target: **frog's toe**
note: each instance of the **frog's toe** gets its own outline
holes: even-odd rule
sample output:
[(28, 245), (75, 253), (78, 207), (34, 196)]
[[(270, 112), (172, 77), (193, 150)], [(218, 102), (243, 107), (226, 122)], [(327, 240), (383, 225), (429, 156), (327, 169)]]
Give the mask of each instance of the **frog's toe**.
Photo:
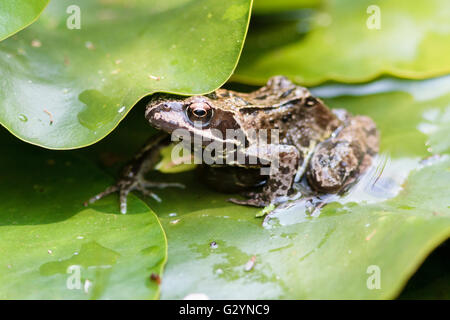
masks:
[(161, 189), (171, 187), (175, 187), (184, 189), (185, 187), (185, 185), (180, 183), (169, 183), (159, 182), (155, 182), (144, 180), (141, 183), (142, 186), (146, 188), (157, 188)]
[(233, 198), (229, 198), (227, 201), (240, 205), (250, 206), (257, 207), (264, 207), (269, 204), (260, 197), (256, 196), (249, 199), (244, 199), (244, 200)]
[(136, 185), (135, 181), (131, 180), (121, 180), (115, 184), (107, 188), (102, 192), (91, 198), (83, 204), (87, 207), (90, 203), (91, 204), (115, 192), (119, 192), (120, 204), (120, 212), (124, 215), (127, 211), (127, 196), (132, 190), (136, 189)]
[(90, 204), (92, 204), (97, 201), (107, 196), (108, 195), (118, 191), (118, 189), (119, 189), (117, 185), (114, 185), (107, 188), (102, 192), (92, 197), (87, 201), (82, 204), (86, 207)]
[(160, 197), (156, 194), (147, 189), (147, 186), (143, 184), (139, 184), (136, 189), (141, 192), (144, 196), (152, 197), (154, 199), (158, 202), (160, 202), (162, 201)]

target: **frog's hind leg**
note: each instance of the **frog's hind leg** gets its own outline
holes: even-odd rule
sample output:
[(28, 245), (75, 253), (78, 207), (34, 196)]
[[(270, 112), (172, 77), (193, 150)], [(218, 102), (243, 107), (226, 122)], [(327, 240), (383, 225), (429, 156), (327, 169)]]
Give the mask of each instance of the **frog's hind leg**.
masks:
[(378, 152), (378, 132), (374, 123), (370, 118), (363, 116), (357, 116), (351, 118), (336, 135), (320, 143), (317, 147), (311, 159), (306, 174), (309, 183), (313, 189), (320, 192), (331, 193), (342, 191), (352, 183), (356, 181), (357, 177), (362, 173), (370, 166), (372, 157)]

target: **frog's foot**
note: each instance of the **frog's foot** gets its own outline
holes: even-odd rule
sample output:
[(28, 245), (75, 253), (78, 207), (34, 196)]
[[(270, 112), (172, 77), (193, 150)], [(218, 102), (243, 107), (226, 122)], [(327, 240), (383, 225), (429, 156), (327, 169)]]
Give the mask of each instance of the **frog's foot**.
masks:
[(249, 192), (244, 195), (249, 198), (247, 199), (242, 199), (244, 200), (233, 198), (229, 198), (227, 201), (240, 205), (250, 206), (257, 207), (264, 207), (270, 204), (262, 195), (261, 193), (253, 192)]
[(127, 200), (128, 194), (132, 191), (136, 190), (140, 192), (145, 196), (149, 196), (155, 199), (156, 201), (161, 202), (161, 199), (154, 193), (146, 188), (158, 188), (175, 187), (184, 188), (185, 186), (179, 183), (167, 183), (151, 182), (144, 179), (125, 179), (121, 180), (114, 185), (109, 187), (102, 192), (91, 198), (83, 204), (87, 206), (115, 192), (119, 192), (120, 202), (120, 210), (122, 214), (126, 214), (127, 210)]

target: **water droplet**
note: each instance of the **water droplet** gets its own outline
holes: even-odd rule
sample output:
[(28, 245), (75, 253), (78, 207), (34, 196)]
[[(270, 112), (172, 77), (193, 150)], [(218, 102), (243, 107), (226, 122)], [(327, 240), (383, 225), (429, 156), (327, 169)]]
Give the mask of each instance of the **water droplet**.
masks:
[(177, 216), (177, 213), (169, 213), (170, 218), (171, 217), (173, 217)]
[(94, 44), (92, 42), (88, 41), (86, 43), (85, 41), (85, 45), (88, 50), (94, 50), (95, 48)]
[(20, 121), (27, 122), (28, 120), (28, 118), (23, 114), (19, 114), (18, 118), (19, 118)]
[(125, 111), (126, 107), (124, 106), (122, 106), (118, 111), (118, 113), (121, 113)]

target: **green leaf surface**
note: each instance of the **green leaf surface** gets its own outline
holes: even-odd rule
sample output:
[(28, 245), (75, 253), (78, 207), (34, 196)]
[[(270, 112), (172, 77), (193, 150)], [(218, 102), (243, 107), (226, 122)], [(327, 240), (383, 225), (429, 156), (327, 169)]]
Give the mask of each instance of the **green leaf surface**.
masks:
[(39, 16), (50, 0), (4, 0), (0, 2), (0, 41), (23, 29), (35, 21)]
[[(354, 1), (350, 0), (326, 0), (323, 4), (322, 8), (310, 16), (299, 14), (296, 21), (291, 21), (291, 27), (287, 32), (284, 21), (274, 20), (270, 26), (267, 18), (263, 26), (252, 25), (234, 80), (254, 84), (263, 84), (270, 75), (282, 74), (290, 77), (300, 84), (313, 85), (332, 80), (343, 82), (365, 82), (385, 74), (408, 79), (421, 79), (444, 74), (450, 72), (450, 2), (445, 0), (420, 0), (416, 1), (400, 0), (395, 1), (375, 0)], [(380, 19), (379, 30), (374, 23), (378, 11)]]
[(142, 97), (157, 91), (185, 94), (204, 93), (214, 90), (227, 80), (236, 65), (247, 29), (251, 0), (238, 0), (222, 1), (218, 0), (134, 1), (116, 0), (103, 5), (102, 1), (82, 0), (76, 3), (80, 12), (80, 29), (70, 29), (77, 21), (76, 11), (67, 10), (74, 4), (69, 0), (59, 0), (52, 2), (36, 24), (0, 44), (0, 123), (15, 135), (28, 142), (49, 148), (60, 149), (76, 148), (92, 144), (107, 135), (124, 117), (133, 105)]
[[(355, 114), (367, 114), (375, 120), (381, 132), (381, 153), (373, 168), (347, 195), (324, 207), (319, 216), (311, 216), (301, 203), (287, 210), (278, 211), (268, 223), (262, 226), (263, 219), (254, 217), (261, 210), (234, 205), (226, 202), (228, 195), (215, 192), (200, 183), (198, 173), (194, 171), (174, 174), (154, 174), (149, 177), (156, 181), (174, 181), (186, 183), (187, 188), (181, 191), (177, 189), (154, 190), (162, 199), (161, 203), (145, 198), (150, 207), (159, 215), (168, 236), (169, 258), (164, 274), (161, 297), (165, 299), (180, 299), (192, 293), (202, 293), (211, 298), (254, 299), (284, 298), (295, 299), (372, 299), (395, 298), (415, 271), (432, 250), (450, 236), (450, 197), (448, 193), (450, 186), (450, 136), (441, 133), (449, 126), (450, 94), (448, 78), (422, 85), (408, 82), (395, 86), (411, 92), (390, 92), (359, 96), (342, 96), (326, 99), (327, 104), (336, 108), (346, 108)], [(142, 110), (138, 110), (108, 138), (85, 151), (93, 158), (104, 159), (108, 153), (115, 159), (127, 159), (152, 131), (142, 115)], [(372, 273), (367, 273), (369, 266), (379, 266), (381, 273), (381, 289), (368, 289), (367, 282)], [(334, 91), (333, 86), (314, 89), (325, 96)], [(245, 267), (254, 255), (257, 260), (252, 271), (245, 271)], [(442, 155), (424, 161), (421, 159), (438, 154)], [(357, 92), (366, 92), (366, 88), (356, 87)], [(216, 241), (217, 247), (210, 245)]]
[[(160, 217), (169, 241), (168, 262), (163, 275), (161, 294), (162, 299), (182, 298), (192, 293), (202, 293), (212, 298), (298, 298), (309, 299), (330, 298), (375, 299), (396, 297), (409, 279), (432, 250), (450, 236), (450, 199), (448, 193), (450, 177), (450, 142), (444, 130), (449, 124), (449, 78), (422, 85), (405, 83), (398, 87), (410, 92), (390, 92), (359, 96), (342, 96), (325, 99), (329, 105), (336, 108), (344, 107), (356, 114), (368, 114), (376, 121), (382, 136), (382, 152), (375, 165), (348, 194), (325, 206), (318, 215), (311, 216), (300, 203), (289, 209), (276, 212), (270, 221), (263, 226), (261, 218), (255, 217), (259, 210), (235, 205), (225, 202), (229, 195), (215, 192), (200, 183), (199, 175), (194, 171), (171, 174), (153, 172), (148, 177), (154, 181), (176, 181), (186, 183), (187, 189), (154, 190), (162, 199), (161, 203), (142, 197)], [(60, 249), (60, 243), (40, 246), (39, 238), (54, 240), (62, 223), (67, 225), (63, 235), (71, 240), (79, 235), (76, 217), (93, 211), (104, 216), (118, 211), (118, 198), (112, 195), (86, 210), (78, 205), (86, 198), (109, 185), (112, 180), (97, 172), (100, 167), (113, 174), (154, 132), (143, 116), (144, 100), (112, 134), (99, 143), (82, 150), (46, 153), (41, 159), (38, 152), (45, 152), (30, 146), (21, 150), (4, 143), (5, 150), (12, 150), (8, 161), (2, 159), (3, 168), (16, 168), (0, 179), (8, 182), (2, 200), (2, 206), (8, 208), (2, 232), (14, 248), (10, 255), (29, 260), (11, 266), (27, 266), (16, 274), (7, 267), (0, 274), (23, 284), (22, 280), (33, 283), (33, 290), (55, 288), (65, 293), (66, 274), (61, 281), (51, 282), (46, 274), (35, 278), (24, 277), (29, 269), (49, 273), (55, 266), (54, 254)], [(120, 254), (120, 249), (106, 241), (105, 237), (122, 245), (139, 243), (146, 248), (152, 248), (153, 239), (142, 233), (112, 233), (104, 218), (92, 226), (108, 228), (107, 234), (96, 232), (95, 242)], [(132, 219), (120, 225), (145, 228), (145, 214), (137, 214), (148, 209), (132, 197), (132, 215), (110, 215), (122, 219)], [(114, 284), (127, 285), (130, 276), (138, 277), (136, 285), (144, 286), (147, 277), (136, 276), (133, 268), (140, 263), (141, 256), (136, 249), (129, 259), (135, 263), (123, 269)], [(38, 259), (23, 253), (25, 240), (37, 233), (23, 231), (24, 228), (46, 228), (30, 246), (36, 246)], [(367, 271), (370, 266), (379, 266), (381, 273), (381, 288), (369, 290), (366, 284), (370, 276)], [(65, 220), (58, 214), (59, 210), (53, 203), (63, 208), (73, 206), (78, 213)], [(75, 252), (83, 252), (83, 246), (72, 247), (60, 258), (65, 267)], [(79, 169), (58, 169), (58, 165), (65, 166), (65, 156), (70, 154), (72, 163), (80, 161)], [(314, 89), (329, 97), (336, 88), (329, 86)], [(59, 188), (47, 191), (44, 187), (53, 179)], [(36, 196), (28, 191), (43, 190), (38, 201), (31, 202)], [(1, 277), (1, 284), (10, 284), (9, 291), (19, 287)], [(244, 271), (254, 255), (256, 260), (252, 270)], [(65, 180), (72, 177), (80, 184), (67, 186)], [(112, 259), (116, 256), (107, 250), (101, 259)], [(117, 292), (127, 297), (135, 297), (121, 287)], [(356, 86), (358, 93), (368, 92), (367, 88)], [(0, 268), (8, 255), (1, 254)], [(10, 236), (4, 232), (6, 228), (15, 234)], [(421, 161), (432, 154), (436, 157)], [(15, 181), (25, 181), (16, 186)]]
[[(164, 232), (156, 216), (143, 202), (132, 196), (129, 200), (129, 214), (123, 215), (118, 212), (117, 197), (111, 197), (100, 204), (86, 208), (81, 204), (113, 180), (92, 164), (72, 152), (61, 152), (45, 150), (24, 143), (14, 138), (1, 128), (0, 139), (4, 152), (0, 160), (2, 171), (0, 178), (0, 299), (154, 299), (159, 297), (159, 284), (150, 278), (153, 273), (160, 275), (167, 258), (167, 244)], [(76, 280), (78, 269), (80, 282)]]
[(279, 0), (275, 1), (271, 0), (254, 0), (254, 4), (252, 12), (255, 14), (268, 14), (285, 11), (292, 10), (315, 7), (319, 5), (321, 1), (319, 0)]

